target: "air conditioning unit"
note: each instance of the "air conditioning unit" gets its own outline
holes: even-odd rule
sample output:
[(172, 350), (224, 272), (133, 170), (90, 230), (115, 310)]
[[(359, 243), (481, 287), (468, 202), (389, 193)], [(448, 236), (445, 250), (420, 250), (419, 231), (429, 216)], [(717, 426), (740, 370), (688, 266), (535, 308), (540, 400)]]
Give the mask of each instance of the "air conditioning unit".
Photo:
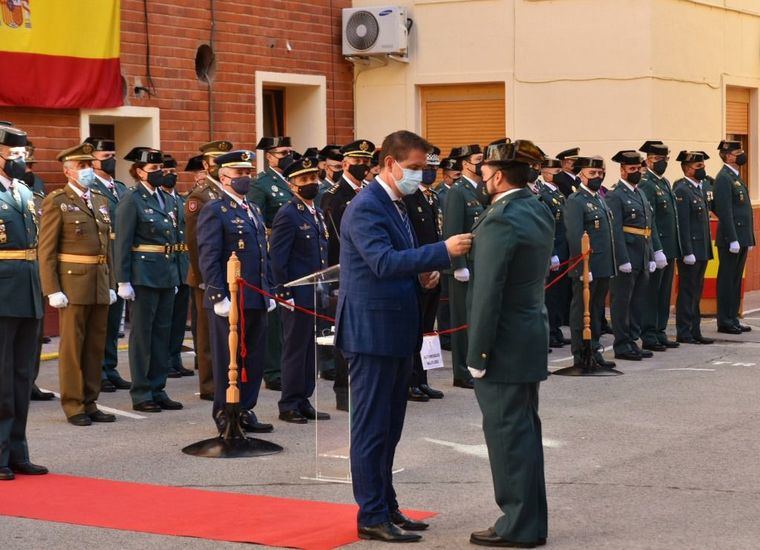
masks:
[(408, 39), (407, 15), (405, 6), (387, 7), (343, 8), (342, 13), (343, 45), (342, 49), (344, 57), (386, 55), (406, 56)]

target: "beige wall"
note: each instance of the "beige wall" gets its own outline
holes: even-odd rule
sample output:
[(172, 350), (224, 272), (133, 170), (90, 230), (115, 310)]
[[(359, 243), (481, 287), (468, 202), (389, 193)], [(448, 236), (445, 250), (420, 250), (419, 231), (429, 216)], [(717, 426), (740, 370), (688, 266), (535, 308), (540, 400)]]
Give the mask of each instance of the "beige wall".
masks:
[[(751, 126), (754, 138), (750, 151), (753, 200), (760, 201), (760, 158), (757, 139), (760, 128), (757, 90), (760, 86), (760, 0), (413, 0), (387, 3), (407, 5), (414, 25), (410, 38), (410, 62), (406, 65), (391, 61), (386, 67), (356, 70), (356, 135), (378, 141), (387, 133), (401, 127), (420, 131), (419, 85), (476, 82), (505, 82), (506, 95), (506, 127), (508, 136), (535, 140), (549, 155), (576, 144), (587, 154), (601, 154), (609, 159), (620, 148), (637, 148), (647, 139), (662, 139), (676, 151), (683, 149), (705, 150), (712, 156), (725, 133), (725, 86), (734, 85), (753, 88)], [(354, 0), (354, 7), (386, 5), (379, 0)], [(668, 173), (671, 178), (681, 177), (674, 155)], [(716, 153), (708, 163), (708, 170), (715, 172), (721, 164)]]

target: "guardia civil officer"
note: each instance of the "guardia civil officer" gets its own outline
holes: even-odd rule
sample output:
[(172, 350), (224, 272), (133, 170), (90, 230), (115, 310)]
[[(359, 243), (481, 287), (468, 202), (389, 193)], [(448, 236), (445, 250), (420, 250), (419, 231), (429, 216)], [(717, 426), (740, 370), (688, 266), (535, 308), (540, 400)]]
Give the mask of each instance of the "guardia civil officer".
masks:
[[(328, 232), (324, 216), (314, 203), (319, 191), (318, 166), (316, 157), (305, 156), (289, 165), (284, 171), (284, 176), (288, 179), (293, 198), (278, 211), (273, 222), (269, 251), (274, 287), (278, 297), (300, 307), (315, 311), (314, 289), (310, 286), (288, 288), (284, 286), (288, 282), (327, 268), (327, 246)], [(309, 400), (315, 388), (315, 318), (284, 304), (284, 309), (281, 313), (283, 326), (282, 392), (278, 405), (280, 419), (288, 423), (305, 424), (309, 420), (326, 420), (330, 418), (327, 413), (316, 411)]]
[[(611, 368), (615, 366), (615, 362), (605, 360), (600, 351), (601, 322), (604, 310), (604, 303), (609, 287), (610, 279), (617, 274), (617, 261), (614, 246), (612, 223), (612, 215), (599, 193), (602, 184), (604, 163), (602, 159), (587, 157), (578, 157), (575, 161), (575, 166), (580, 169), (579, 176), (581, 182), (578, 190), (568, 197), (564, 213), (567, 239), (571, 258), (581, 255), (581, 239), (585, 231), (589, 234), (591, 252), (590, 258), (590, 316), (591, 342), (595, 364), (603, 368)], [(582, 366), (583, 298), (582, 269), (578, 267), (570, 273), (572, 280), (572, 297), (570, 313), (571, 347), (575, 366)]]
[[(445, 210), (445, 204), (448, 191), (461, 176), (461, 163), (456, 159), (449, 157), (442, 159), (440, 167), (442, 171), (442, 178), (439, 184), (434, 190), (436, 193), (442, 215)], [(449, 285), (450, 279), (447, 275), (440, 278), (441, 293), (438, 307), (437, 320), (437, 324), (439, 331), (444, 331), (450, 329)], [(443, 334), (439, 336), (442, 349), (451, 351), (451, 338), (450, 334)]]
[(620, 164), (620, 178), (616, 186), (606, 194), (605, 201), (611, 214), (618, 273), (610, 282), (612, 328), (615, 336), (613, 345), (615, 358), (636, 361), (653, 356), (652, 351), (640, 349), (637, 342), (641, 332), (641, 306), (646, 297), (646, 286), (649, 276), (656, 268), (651, 241), (653, 221), (652, 208), (641, 190), (637, 187), (641, 178), (640, 166), (642, 159), (637, 151), (625, 150), (617, 153), (612, 160)]
[[(95, 177), (95, 181), (91, 189), (99, 192), (107, 199), (109, 208), (109, 216), (111, 223), (111, 233), (109, 237), (111, 243), (112, 255), (115, 242), (115, 229), (116, 209), (119, 202), (127, 191), (127, 186), (120, 181), (115, 179), (116, 167), (115, 151), (116, 147), (114, 140), (90, 136), (84, 141), (93, 147), (92, 155), (96, 158), (92, 161)], [(117, 296), (117, 300), (109, 308), (106, 330), (106, 336), (101, 383), (101, 392), (111, 392), (130, 389), (131, 384), (121, 376), (117, 369), (118, 359), (118, 342), (124, 310), (124, 300)]]
[(207, 172), (203, 164), (203, 155), (196, 155), (196, 156), (189, 158), (183, 171), (191, 173), (193, 180), (193, 185), (191, 189), (187, 194), (188, 195), (197, 188), (204, 185), (206, 181)]
[(137, 146), (126, 155), (124, 159), (132, 162), (130, 173), (136, 182), (119, 203), (117, 210), (115, 256), (114, 262), (119, 296), (128, 301), (133, 301), (130, 311), (129, 359), (132, 384), (130, 392), (134, 410), (153, 413), (182, 409), (182, 404), (169, 398), (165, 390), (169, 364), (169, 345), (174, 298), (179, 282), (179, 260), (177, 256), (177, 233), (170, 215), (172, 205), (161, 189), (164, 179), (162, 168), (163, 156), (160, 150)]
[(338, 145), (327, 145), (319, 151), (319, 160), (323, 159), (324, 166), (321, 170), (320, 175), (320, 184), (319, 193), (314, 203), (319, 207), (323, 195), (338, 183), (342, 174), (342, 166), (343, 156)]
[(110, 212), (107, 198), (94, 188), (96, 179), (92, 166), (94, 160), (92, 143), (83, 143), (59, 153), (57, 158), (63, 165), (63, 172), (68, 182), (66, 186), (51, 193), (43, 202), (43, 212), (38, 249), (42, 289), (52, 307), (59, 310), (60, 331), (59, 368), (61, 403), (68, 422), (76, 426), (89, 426), (93, 422), (115, 422), (115, 416), (98, 410), (96, 402), (101, 389), (102, 361), (106, 339), (107, 322), (109, 306), (116, 302), (115, 279), (112, 267), (111, 227)]
[(713, 344), (714, 340), (703, 336), (701, 330), (701, 320), (700, 303), (707, 264), (713, 258), (709, 214), (709, 201), (704, 184), (706, 176), (705, 162), (709, 157), (704, 151), (681, 151), (676, 159), (680, 164), (685, 177), (674, 183), (681, 244), (682, 242), (684, 258), (678, 260), (679, 283), (676, 304), (677, 342), (691, 344)]
[[(224, 414), (230, 357), (228, 340), (229, 332), (230, 293), (227, 283), (227, 263), (233, 251), (241, 263), (241, 277), (249, 283), (269, 293), (271, 279), (264, 219), (258, 206), (245, 199), (252, 186), (251, 174), (255, 155), (251, 150), (237, 150), (215, 157), (218, 180), (223, 185), (221, 197), (211, 201), (201, 210), (197, 226), (198, 257), (202, 278), (206, 287), (203, 305), (209, 318), (210, 339), (215, 385), (214, 402), (212, 414), (220, 433), (225, 430), (227, 419)], [(259, 422), (253, 410), (257, 402), (262, 379), (267, 342), (266, 337), (267, 311), (275, 308), (274, 301), (244, 286), (239, 289), (243, 296), (244, 305), (239, 321), (244, 329), (245, 341), (248, 352), (246, 359), (238, 358), (240, 395), (241, 425), (246, 431), (265, 433), (273, 431), (273, 425)]]
[(717, 279), (717, 316), (718, 332), (733, 334), (750, 331), (751, 327), (739, 322), (739, 311), (741, 300), (741, 281), (746, 261), (748, 250), (755, 245), (753, 225), (753, 213), (748, 189), (740, 175), (740, 169), (747, 161), (747, 155), (740, 142), (723, 140), (718, 146), (719, 154), (724, 163), (716, 178), (714, 189), (714, 200), (715, 212), (719, 219), (716, 237), (716, 246), (718, 250), (719, 264)]
[(42, 316), (43, 305), (37, 258), (37, 240), (38, 224), (32, 191), (25, 186), (21, 179), (25, 171), (24, 155), (19, 149), (11, 153), (11, 148), (23, 148), (27, 143), (27, 133), (10, 125), (0, 125), (0, 268), (7, 276), (0, 288), (0, 396), (0, 481), (15, 479), (15, 474), (35, 475), (46, 474), (49, 470), (30, 462), (26, 434), (27, 419), (35, 359), (39, 338), (38, 325)]
[(491, 204), (473, 226), (473, 245), (471, 253), (474, 268), (468, 294), (469, 344), (467, 365), (475, 380), (475, 392), (483, 417), (483, 429), (488, 450), (496, 501), (503, 514), (489, 529), (472, 533), (470, 542), (478, 545), (496, 547), (532, 547), (545, 544), (547, 536), (547, 507), (540, 419), (538, 413), (539, 383), (547, 378), (548, 322), (544, 299), (545, 278), (554, 247), (555, 220), (546, 204), (535, 197), (527, 188), (531, 164), (543, 162), (542, 151), (530, 141), (520, 140), (512, 143), (507, 139), (490, 144), (486, 149), (482, 171), (486, 188), (492, 199)]
[[(201, 165), (197, 173), (205, 172), (205, 178), (202, 183), (197, 182), (185, 202), (184, 212), (185, 218), (185, 233), (189, 263), (187, 283), (190, 288), (196, 310), (195, 340), (194, 345), (198, 369), (200, 399), (213, 402), (215, 390), (209, 335), (209, 322), (203, 306), (206, 285), (203, 281), (198, 258), (197, 225), (200, 212), (207, 203), (223, 195), (222, 185), (218, 180), (218, 167), (215, 161), (217, 157), (232, 150), (233, 144), (225, 139), (206, 143), (199, 147)], [(192, 168), (198, 168), (196, 163)]]
[[(446, 204), (443, 219), (443, 238), (445, 239), (457, 234), (468, 233), (485, 208), (481, 201), (482, 167), (483, 155), (482, 148), (477, 144), (470, 144), (452, 150), (451, 155), (461, 163), (463, 176), (447, 191)], [(453, 329), (467, 324), (467, 318), (465, 300), (472, 267), (468, 258), (461, 256), (452, 260), (451, 271), (446, 271), (449, 278), (449, 292), (450, 322)], [(467, 370), (466, 360), (467, 356), (467, 332), (463, 330), (451, 334), (451, 345), (454, 386), (469, 389), (473, 388), (472, 378)]]
[(647, 171), (643, 176), (638, 188), (643, 191), (654, 212), (654, 231), (652, 235), (652, 243), (657, 270), (649, 277), (642, 308), (641, 337), (644, 350), (661, 351), (679, 346), (678, 342), (669, 339), (665, 332), (670, 312), (670, 301), (676, 260), (683, 256), (680, 241), (675, 197), (669, 181), (664, 175), (667, 168), (669, 157), (669, 147), (659, 141), (646, 141), (639, 150), (646, 154)]
[(554, 177), (554, 183), (567, 198), (579, 187), (581, 181), (577, 174), (575, 162), (579, 156), (580, 148), (576, 147), (559, 152), (556, 157), (560, 162), (561, 171)]

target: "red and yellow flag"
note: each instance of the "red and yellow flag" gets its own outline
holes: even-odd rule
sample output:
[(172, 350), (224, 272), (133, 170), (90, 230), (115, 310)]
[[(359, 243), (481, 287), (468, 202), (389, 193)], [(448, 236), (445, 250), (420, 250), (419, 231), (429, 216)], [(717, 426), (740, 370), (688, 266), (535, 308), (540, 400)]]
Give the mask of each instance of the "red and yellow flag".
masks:
[(120, 37), (120, 0), (0, 0), (0, 106), (27, 106), (51, 108), (108, 108), (122, 105), (122, 90), (119, 59)]

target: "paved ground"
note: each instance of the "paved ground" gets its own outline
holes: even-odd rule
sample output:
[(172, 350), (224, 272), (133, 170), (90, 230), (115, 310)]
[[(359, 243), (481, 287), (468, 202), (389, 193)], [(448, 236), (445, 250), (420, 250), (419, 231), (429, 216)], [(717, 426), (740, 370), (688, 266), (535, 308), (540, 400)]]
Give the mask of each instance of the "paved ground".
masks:
[[(757, 548), (760, 535), (760, 313), (751, 311), (746, 322), (756, 330), (740, 337), (723, 337), (714, 346), (684, 346), (642, 363), (620, 363), (624, 376), (602, 379), (551, 377), (541, 389), (550, 517), (549, 548)], [(33, 459), (60, 473), (180, 486), (351, 503), (350, 486), (302, 479), (314, 475), (314, 427), (285, 425), (276, 420), (276, 393), (263, 390), (259, 416), (277, 426), (272, 438), (288, 450), (275, 458), (229, 461), (198, 459), (181, 454), (181, 447), (211, 435), (210, 404), (195, 397), (197, 377), (169, 381), (170, 396), (185, 402), (186, 410), (137, 419), (120, 416), (116, 424), (77, 428), (65, 423), (58, 402), (33, 404), (29, 434)], [(497, 517), (477, 405), (471, 391), (451, 388), (449, 369), (432, 373), (433, 385), (447, 392), (443, 402), (411, 403), (397, 462), (396, 484), (402, 505), (439, 512), (420, 548), (466, 548), (470, 531), (487, 527)], [(217, 548), (237, 545), (0, 517), (1, 547), (9, 549), (50, 548)], [(131, 412), (127, 392), (103, 395), (102, 405)], [(49, 389), (57, 386), (56, 362), (47, 362), (41, 372), (40, 385)], [(566, 350), (557, 350), (550, 356), (552, 370), (568, 364)], [(746, 308), (760, 307), (760, 295), (748, 297)], [(714, 336), (715, 321), (706, 320), (705, 335)], [(345, 425), (345, 415), (336, 414), (334, 426)], [(123, 373), (127, 374), (126, 357), (122, 352)], [(363, 542), (358, 547), (378, 546)]]

